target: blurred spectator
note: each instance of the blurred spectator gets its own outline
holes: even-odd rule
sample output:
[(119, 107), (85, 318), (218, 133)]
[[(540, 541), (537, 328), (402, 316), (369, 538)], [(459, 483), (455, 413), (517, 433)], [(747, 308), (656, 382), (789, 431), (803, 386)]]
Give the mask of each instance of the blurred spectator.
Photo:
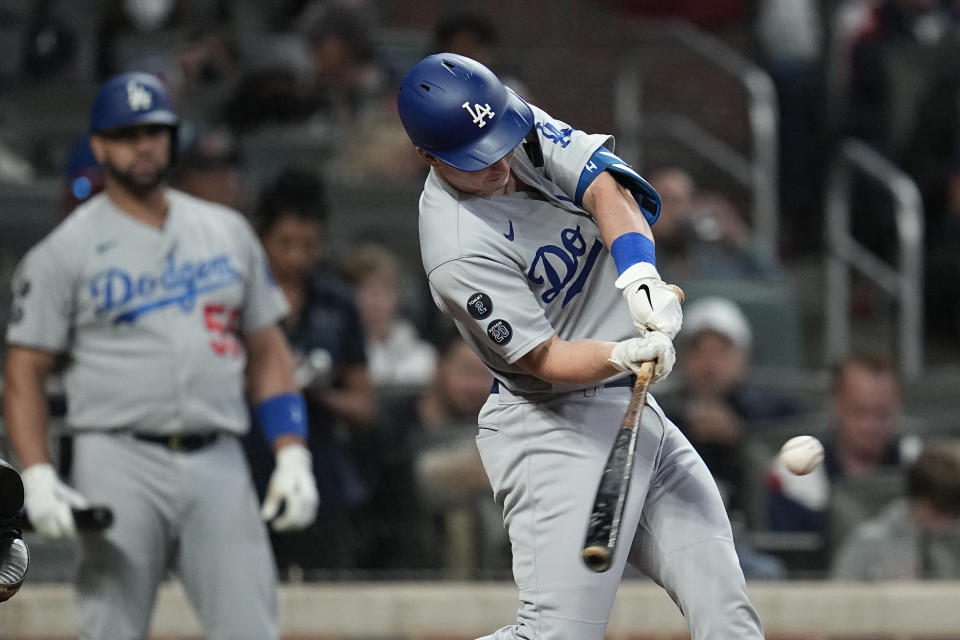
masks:
[(497, 73), (502, 82), (529, 101), (534, 99), (525, 83), (507, 73), (503, 73), (499, 53), (500, 37), (495, 23), (484, 15), (466, 11), (459, 11), (448, 14), (436, 23), (433, 30), (433, 41), (431, 49), (428, 54), (448, 52), (464, 55), (480, 62)]
[(76, 64), (79, 43), (77, 33), (60, 19), (40, 9), (28, 34), (26, 50), (23, 57), (23, 70), (26, 78), (32, 81), (50, 78), (64, 79), (81, 73)]
[(656, 225), (658, 265), (667, 280), (678, 284), (702, 278), (747, 278), (772, 279), (782, 276), (780, 269), (763, 256), (756, 247), (752, 231), (735, 204), (728, 196), (719, 192), (700, 192), (691, 174), (678, 167), (664, 167), (650, 173), (650, 184), (661, 194), (662, 202), (661, 216)]
[(377, 117), (388, 97), (392, 99), (395, 91), (393, 74), (375, 46), (372, 20), (363, 11), (345, 2), (315, 3), (308, 7), (301, 20), (313, 61), (314, 83), (321, 115), (337, 126), (350, 126), (371, 116)]
[(195, 134), (193, 139), (185, 141), (185, 147), (179, 155), (175, 168), (175, 183), (177, 188), (202, 199), (222, 204), (238, 211), (247, 211), (247, 203), (245, 198), (243, 169), (239, 147), (231, 133), (225, 129), (215, 129)]
[[(380, 452), (372, 499), (365, 509), (364, 532), (367, 536), (366, 558), (362, 566), (367, 569), (449, 569), (451, 563), (474, 568), (481, 559), (471, 553), (454, 552), (450, 550), (446, 516), (451, 511), (459, 511), (455, 520), (475, 522), (474, 509), (480, 496), (493, 507), (487, 482), (474, 441), (479, 411), (489, 395), (493, 378), (479, 359), (455, 331), (446, 330), (438, 347), (439, 353), (435, 371), (427, 388), (414, 391), (403, 387), (403, 394), (389, 394), (381, 397)], [(470, 532), (452, 535), (455, 540), (476, 540), (472, 527)], [(503, 531), (498, 514), (492, 521), (496, 530)], [(481, 545), (476, 554), (483, 556), (488, 547)]]
[(224, 82), (238, 76), (241, 70), (241, 55), (228, 30), (224, 24), (212, 24), (192, 31), (176, 46), (175, 59), (182, 80), (187, 87), (208, 86)]
[(686, 268), (688, 237), (687, 219), (691, 211), (696, 193), (696, 184), (694, 179), (685, 169), (674, 166), (668, 166), (656, 169), (648, 174), (648, 180), (661, 197), (661, 213), (656, 223), (656, 244), (659, 270), (664, 273), (665, 281), (674, 282), (679, 274)]
[(431, 53), (452, 52), (475, 59), (493, 69), (496, 64), (496, 50), (499, 38), (496, 27), (493, 22), (484, 15), (467, 12), (455, 12), (447, 15), (437, 22), (433, 30), (433, 41)]
[[(927, 93), (919, 102), (914, 126), (902, 159), (902, 166), (916, 182), (923, 198), (926, 246), (924, 272), (925, 278), (924, 301), (928, 335), (938, 341), (955, 344), (960, 338), (960, 304), (954, 292), (960, 273), (960, 258), (956, 250), (960, 235), (960, 108), (960, 65), (954, 64), (940, 72)], [(937, 69), (929, 69), (930, 76), (937, 74)], [(960, 55), (959, 47), (954, 55)]]
[(352, 249), (343, 265), (343, 271), (354, 289), (357, 304), (366, 337), (366, 347), (371, 378), (375, 386), (392, 385), (426, 386), (433, 378), (436, 364), (436, 352), (432, 345), (420, 338), (414, 325), (401, 315), (401, 298), (404, 288), (400, 262), (386, 246), (366, 244)]
[(825, 152), (822, 61), (824, 48), (824, 26), (820, 0), (767, 0), (756, 4), (755, 30), (763, 55), (763, 65), (773, 80), (777, 94), (779, 151), (778, 164), (780, 219), (784, 227), (782, 235), (784, 251), (791, 254), (806, 254), (822, 245), (821, 207), (823, 178), (822, 157)]
[(702, 276), (741, 278), (776, 278), (782, 275), (779, 268), (762, 255), (756, 245), (752, 230), (744, 218), (742, 212), (730, 197), (720, 192), (701, 192), (695, 200), (689, 218), (689, 223), (693, 229), (694, 244), (692, 255), (696, 273)]
[(330, 166), (339, 182), (365, 183), (372, 181), (406, 182), (424, 176), (424, 166), (410, 145), (396, 115), (396, 90), (400, 81), (389, 61), (376, 46), (374, 13), (366, 2), (309, 2), (296, 22), (298, 32), (305, 37), (311, 65), (310, 88), (311, 124), (332, 134), (340, 142), (330, 159)]
[(705, 297), (692, 302), (684, 314), (684, 327), (680, 335), (678, 361), (682, 373), (681, 386), (676, 392), (662, 396), (664, 407), (700, 454), (715, 478), (729, 510), (734, 512), (743, 509), (746, 477), (743, 453), (744, 443), (751, 433), (768, 425), (770, 421), (798, 414), (803, 408), (774, 392), (750, 382), (750, 373), (753, 335), (747, 318), (734, 302), (721, 297)]
[(879, 580), (960, 579), (960, 554), (936, 546), (932, 542), (939, 534), (953, 535), (953, 546), (960, 542), (960, 445), (956, 441), (929, 444), (906, 472), (906, 496), (889, 503), (878, 516), (860, 524), (833, 557), (832, 578), (843, 580)]
[(435, 533), (440, 537), (439, 546), (445, 549), (446, 569), (457, 577), (476, 577), (475, 570), (496, 570), (510, 567), (509, 545), (497, 506), (490, 496), (491, 488), (481, 462), (475, 441), (479, 411), (489, 396), (493, 378), (480, 359), (459, 335), (451, 334), (441, 346), (435, 379), (432, 385), (419, 399), (417, 406), (419, 435), (414, 461), (415, 475), (420, 498), (428, 512), (434, 514)]
[(910, 462), (919, 447), (916, 438), (902, 436), (895, 431), (900, 411), (900, 385), (891, 358), (885, 353), (857, 352), (846, 357), (834, 370), (831, 401), (830, 432), (824, 439), (825, 456), (823, 464), (810, 475), (794, 476), (778, 461), (771, 466), (768, 475), (768, 525), (771, 530), (824, 532), (825, 514), (830, 497), (830, 482), (842, 477), (861, 476), (876, 471), (901, 467)]
[(266, 56), (241, 74), (233, 90), (225, 100), (221, 112), (221, 119), (231, 130), (240, 135), (254, 131), (264, 126), (306, 123), (317, 108), (303, 67), (308, 63), (296, 39), (279, 39), (272, 43)]
[(74, 210), (77, 206), (104, 189), (104, 171), (94, 156), (87, 135), (82, 135), (77, 138), (69, 156), (63, 182), (62, 197), (62, 215), (65, 216)]
[[(324, 185), (317, 172), (293, 168), (283, 171), (260, 192), (255, 221), (273, 272), (290, 305), (290, 314), (281, 322), (297, 361), (296, 379), (307, 401), (310, 426), (309, 441), (321, 503), (316, 524), (302, 532), (273, 534), (274, 549), (279, 569), (286, 575), (294, 566), (306, 572), (324, 569), (349, 569), (355, 565), (358, 541), (352, 518), (366, 497), (367, 487), (351, 450), (373, 421), (374, 399), (367, 369), (360, 320), (348, 287), (321, 265), (324, 228), (328, 214)], [(258, 430), (252, 430), (246, 446), (255, 482), (262, 495), (271, 471), (272, 457)]]
[(851, 52), (849, 107), (847, 118), (847, 131), (887, 153), (893, 152), (888, 127), (888, 109), (891, 102), (891, 89), (888, 82), (887, 56), (896, 55), (895, 48), (907, 45), (932, 46), (943, 42), (954, 34), (957, 24), (957, 13), (952, 0), (879, 0), (868, 15), (858, 34), (854, 36)]
[(490, 394), (493, 377), (480, 360), (460, 337), (451, 333), (440, 346), (436, 370), (432, 383), (419, 398), (417, 405), (418, 422), (424, 433), (440, 433), (454, 426), (472, 422), (474, 428), (480, 409)]
[[(100, 33), (98, 37), (97, 70), (99, 76), (106, 77), (136, 67), (142, 69), (149, 68), (155, 70), (170, 66), (168, 58), (178, 43), (185, 41), (189, 33), (195, 33), (200, 25), (208, 27), (229, 22), (229, 3), (224, 0), (106, 0), (102, 4)], [(165, 78), (169, 83), (172, 78)]]
[[(915, 181), (923, 199), (926, 245), (924, 271), (925, 324), (929, 336), (945, 344), (955, 343), (960, 334), (956, 296), (951, 293), (960, 265), (956, 252), (957, 229), (950, 192), (951, 174), (957, 169), (957, 151), (960, 146), (960, 68), (956, 63), (960, 50), (960, 5), (950, 0), (887, 0), (875, 3), (852, 48), (849, 130), (875, 145)], [(877, 216), (878, 202), (860, 196), (854, 220), (863, 230), (857, 235), (869, 247), (891, 262), (896, 250), (896, 229), (891, 215)]]

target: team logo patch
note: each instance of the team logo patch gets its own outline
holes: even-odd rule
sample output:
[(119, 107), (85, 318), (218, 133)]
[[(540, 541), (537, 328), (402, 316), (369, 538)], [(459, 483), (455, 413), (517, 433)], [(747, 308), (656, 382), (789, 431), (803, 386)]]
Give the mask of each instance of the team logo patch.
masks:
[(148, 88), (138, 82), (131, 80), (126, 84), (127, 97), (128, 105), (131, 111), (135, 111), (148, 110), (152, 108), (152, 96)]
[(108, 268), (93, 275), (87, 286), (94, 305), (94, 311), (97, 316), (116, 312), (112, 323), (117, 324), (134, 321), (139, 317), (175, 305), (187, 313), (191, 313), (198, 298), (203, 294), (231, 286), (241, 281), (242, 277), (226, 254), (215, 255), (208, 259), (177, 261), (173, 251), (166, 256), (166, 265), (162, 272), (132, 273), (116, 267)]
[(495, 319), (488, 324), (487, 329), (488, 336), (497, 344), (502, 346), (510, 342), (513, 336), (511, 325), (506, 320), (500, 319)]
[(24, 318), (24, 311), (20, 301), (30, 293), (31, 289), (31, 282), (24, 278), (18, 280), (14, 286), (15, 297), (9, 314), (8, 323), (11, 325), (19, 323)]
[(560, 237), (560, 245), (545, 245), (538, 248), (526, 276), (535, 285), (544, 287), (539, 298), (549, 305), (566, 289), (561, 305), (562, 308), (583, 291), (586, 282), (603, 248), (602, 242), (597, 238), (588, 249), (587, 241), (578, 225), (575, 229), (567, 228), (562, 230)]
[(472, 119), (472, 122), (478, 126), (478, 128), (482, 128), (486, 125), (488, 120), (492, 121), (493, 118), (496, 114), (491, 108), (489, 104), (482, 105), (475, 103), (472, 109), (468, 100), (460, 106), (468, 112)]
[(546, 140), (551, 141), (554, 145), (559, 144), (562, 148), (566, 148), (570, 144), (573, 131), (572, 127), (558, 128), (554, 123), (548, 122), (543, 123), (537, 122), (535, 126)]
[(472, 295), (468, 300), (466, 306), (469, 314), (475, 319), (479, 320), (487, 318), (492, 312), (492, 300), (486, 293), (478, 292)]

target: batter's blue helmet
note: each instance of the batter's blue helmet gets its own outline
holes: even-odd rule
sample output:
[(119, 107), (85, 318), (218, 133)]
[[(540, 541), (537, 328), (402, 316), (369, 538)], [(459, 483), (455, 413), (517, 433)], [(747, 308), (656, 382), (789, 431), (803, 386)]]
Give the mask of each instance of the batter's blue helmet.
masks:
[(411, 69), (403, 79), (398, 97), (398, 111), (404, 127), (413, 144), (459, 170), (480, 171), (501, 159), (522, 141), (534, 125), (533, 111), (525, 101), (504, 85), (490, 69), (475, 60), (453, 53), (441, 53), (426, 57)]
[(176, 128), (179, 123), (164, 85), (157, 77), (146, 73), (132, 72), (118, 75), (111, 78), (102, 85), (95, 99), (90, 118), (90, 132), (95, 133), (111, 129), (144, 124), (161, 124)]

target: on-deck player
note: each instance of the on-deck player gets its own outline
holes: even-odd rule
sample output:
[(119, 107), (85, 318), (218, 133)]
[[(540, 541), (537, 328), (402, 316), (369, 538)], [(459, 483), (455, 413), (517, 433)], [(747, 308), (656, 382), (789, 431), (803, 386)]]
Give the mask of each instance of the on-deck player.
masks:
[(22, 539), (20, 513), (23, 506), (23, 485), (20, 477), (16, 470), (0, 457), (0, 603), (5, 601), (16, 595), (23, 583), (29, 567), (29, 549)]
[(762, 638), (761, 624), (748, 598), (720, 493), (703, 462), (650, 396), (643, 411), (637, 458), (619, 545), (610, 571), (595, 574), (582, 563), (580, 554), (596, 487), (628, 402), (632, 376), (643, 361), (657, 359), (654, 381), (668, 376), (675, 359), (672, 339), (681, 327), (680, 303), (656, 272), (651, 226), (660, 212), (659, 195), (614, 153), (611, 136), (586, 134), (534, 107), (506, 88), (490, 70), (470, 58), (445, 53), (426, 57), (404, 76), (398, 98), (399, 114), (410, 139), (431, 168), (420, 199), (420, 239), (423, 262), (435, 304), (448, 314), (497, 379), (479, 418), (478, 447), (513, 548), (513, 571), (522, 602), (516, 622), (485, 638), (496, 640), (602, 640), (626, 561), (666, 588), (688, 620), (693, 638)]
[[(150, 75), (129, 72), (104, 82), (91, 109), (91, 146), (106, 175), (106, 190), (80, 207), (25, 256), (14, 277), (14, 302), (6, 338), (9, 344), (4, 391), (4, 416), (21, 465), (27, 515), (39, 533), (52, 537), (72, 536), (76, 531), (70, 508), (100, 503), (114, 510), (114, 524), (106, 532), (81, 534), (81, 560), (76, 584), (81, 638), (121, 640), (146, 638), (157, 587), (169, 568), (178, 573), (208, 638), (262, 640), (276, 637), (274, 564), (238, 437), (249, 427), (243, 375), (260, 423), (276, 450), (277, 466), (261, 513), (277, 529), (304, 527), (312, 521), (318, 504), (309, 453), (303, 445), (307, 429), (303, 400), (295, 390), (290, 352), (276, 321), (286, 313), (286, 302), (269, 273), (262, 248), (241, 214), (168, 188), (164, 182), (173, 157), (178, 121), (162, 83)], [(59, 478), (47, 451), (44, 381), (60, 353), (69, 356), (64, 375), (74, 446), (71, 488)]]

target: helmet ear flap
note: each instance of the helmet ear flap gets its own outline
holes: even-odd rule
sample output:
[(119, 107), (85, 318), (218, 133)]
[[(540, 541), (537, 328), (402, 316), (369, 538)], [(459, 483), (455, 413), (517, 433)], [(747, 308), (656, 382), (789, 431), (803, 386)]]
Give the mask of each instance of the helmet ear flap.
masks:
[(528, 157), (535, 168), (539, 168), (544, 166), (544, 158), (542, 149), (536, 127), (531, 128), (524, 140), (523, 147)]

